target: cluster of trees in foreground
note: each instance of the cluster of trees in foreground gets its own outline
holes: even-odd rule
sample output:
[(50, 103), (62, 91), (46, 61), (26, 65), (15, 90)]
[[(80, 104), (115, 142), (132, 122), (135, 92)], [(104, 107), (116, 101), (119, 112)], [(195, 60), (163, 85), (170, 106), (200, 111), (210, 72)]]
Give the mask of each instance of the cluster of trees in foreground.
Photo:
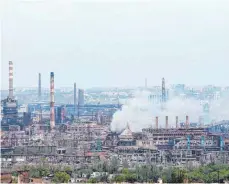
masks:
[[(125, 168), (120, 169), (115, 163), (109, 165), (105, 162), (94, 163), (91, 167), (86, 167), (83, 169), (76, 169), (69, 167), (49, 167), (44, 165), (36, 166), (26, 166), (30, 173), (30, 177), (37, 178), (45, 177), (51, 175), (52, 182), (57, 183), (65, 183), (69, 182), (70, 178), (81, 177), (86, 174), (87, 179), (87, 183), (106, 182), (131, 182), (129, 183), (138, 182), (157, 182), (160, 177), (164, 183), (180, 183), (187, 182), (212, 183), (221, 182), (224, 180), (229, 180), (229, 164), (210, 164), (205, 166), (201, 166), (197, 168), (189, 168), (165, 167), (159, 167), (152, 165), (137, 166), (131, 169)], [(94, 172), (101, 172), (107, 173), (92, 179), (91, 174)], [(108, 177), (110, 173), (114, 177)]]

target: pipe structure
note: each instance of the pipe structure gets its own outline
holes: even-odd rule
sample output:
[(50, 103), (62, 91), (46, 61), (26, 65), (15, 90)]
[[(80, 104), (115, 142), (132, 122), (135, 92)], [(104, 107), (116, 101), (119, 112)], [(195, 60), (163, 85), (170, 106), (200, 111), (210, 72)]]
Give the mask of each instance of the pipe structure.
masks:
[(11, 98), (12, 100), (13, 96), (13, 62), (11, 61), (9, 61), (9, 98)]
[(145, 89), (149, 88), (148, 87), (147, 82), (147, 78), (145, 78)]
[(166, 123), (165, 128), (168, 129), (168, 116), (166, 116)]
[(77, 104), (76, 93), (77, 93), (76, 88), (76, 83), (74, 83), (74, 111), (75, 113), (77, 108)]
[(65, 108), (64, 105), (61, 109), (61, 123), (64, 123), (65, 112)]
[(189, 128), (189, 116), (186, 116), (186, 124), (185, 122), (186, 128)]
[(157, 115), (155, 121), (156, 125), (156, 129), (158, 129), (158, 117)]
[(50, 75), (50, 125), (51, 131), (55, 126), (55, 117), (54, 102), (54, 72), (51, 72)]
[(178, 123), (178, 116), (176, 116), (176, 129), (178, 129), (179, 128)]
[(202, 116), (199, 116), (199, 123), (200, 127), (204, 127), (204, 123), (203, 118)]
[(41, 101), (41, 73), (39, 73), (38, 76), (39, 77), (38, 82), (38, 101)]

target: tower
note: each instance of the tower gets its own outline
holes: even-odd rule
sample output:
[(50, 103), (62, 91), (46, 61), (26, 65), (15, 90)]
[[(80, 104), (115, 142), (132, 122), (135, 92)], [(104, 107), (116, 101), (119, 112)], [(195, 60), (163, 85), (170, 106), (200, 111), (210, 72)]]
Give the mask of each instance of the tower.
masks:
[(38, 100), (40, 103), (41, 99), (41, 73), (39, 73), (38, 76)]
[(77, 93), (76, 88), (76, 83), (74, 83), (74, 111), (75, 113), (77, 108), (77, 104), (76, 93)]
[(165, 127), (167, 130), (169, 128), (168, 125), (169, 127), (168, 122), (168, 116), (166, 116), (165, 120), (166, 118), (166, 122)]
[(13, 62), (11, 61), (9, 61), (9, 98), (12, 99), (13, 99)]
[(176, 116), (176, 129), (179, 128), (178, 121), (178, 116)]
[(162, 78), (162, 92), (161, 105), (161, 109), (164, 110), (165, 108), (166, 97), (165, 84), (165, 80), (166, 79)]
[(14, 97), (13, 90), (13, 62), (11, 61), (9, 61), (9, 93), (7, 98), (3, 100), (2, 99), (3, 110), (3, 114), (2, 125), (5, 124), (12, 124), (12, 125), (17, 123), (18, 113), (18, 106), (17, 101)]
[(54, 101), (54, 72), (51, 72), (50, 75), (50, 125), (51, 131), (55, 126), (55, 116)]
[(78, 105), (80, 106), (84, 106), (84, 90), (83, 89), (79, 89), (78, 92)]
[(145, 89), (147, 89), (148, 88), (147, 83), (147, 78), (145, 78)]
[(156, 118), (156, 129), (158, 129), (158, 115)]

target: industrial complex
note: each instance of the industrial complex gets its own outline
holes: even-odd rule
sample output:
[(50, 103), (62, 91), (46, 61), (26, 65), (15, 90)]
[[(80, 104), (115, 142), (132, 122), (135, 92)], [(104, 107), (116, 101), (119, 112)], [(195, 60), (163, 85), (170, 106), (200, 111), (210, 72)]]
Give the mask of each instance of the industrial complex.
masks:
[[(74, 83), (73, 92), (73, 104), (66, 104), (55, 101), (54, 72), (50, 72), (50, 102), (42, 101), (41, 78), (41, 74), (39, 73), (37, 96), (37, 102), (32, 102), (26, 105), (26, 110), (19, 116), (19, 105), (13, 93), (13, 62), (9, 61), (9, 93), (7, 98), (2, 100), (1, 141), (1, 169), (7, 171), (11, 171), (23, 164), (28, 165), (34, 165), (39, 164), (43, 158), (49, 165), (70, 165), (76, 168), (83, 168), (101, 160), (110, 160), (114, 157), (119, 160), (121, 168), (126, 164), (131, 168), (140, 165), (150, 164), (167, 167), (169, 165), (183, 167), (191, 163), (196, 165), (219, 162), (229, 164), (229, 119), (223, 119), (217, 122), (203, 123), (201, 116), (198, 122), (191, 122), (189, 114), (184, 117), (157, 116), (152, 117), (151, 126), (144, 128), (140, 131), (132, 131), (131, 122), (121, 122), (126, 127), (120, 131), (112, 131), (110, 127), (114, 114), (118, 111), (121, 111), (123, 106), (119, 101), (115, 104), (90, 104), (85, 101), (85, 91), (79, 88), (77, 96), (76, 82)], [(150, 99), (154, 102), (156, 101), (161, 104), (161, 111), (165, 111), (169, 93), (165, 86), (165, 80), (163, 77), (161, 88), (158, 89), (159, 93), (150, 95)], [(171, 126), (170, 120), (176, 121), (175, 126)], [(179, 118), (185, 119), (185, 122), (180, 121)], [(159, 120), (165, 124), (159, 124)], [(147, 81), (145, 85), (147, 88)]]

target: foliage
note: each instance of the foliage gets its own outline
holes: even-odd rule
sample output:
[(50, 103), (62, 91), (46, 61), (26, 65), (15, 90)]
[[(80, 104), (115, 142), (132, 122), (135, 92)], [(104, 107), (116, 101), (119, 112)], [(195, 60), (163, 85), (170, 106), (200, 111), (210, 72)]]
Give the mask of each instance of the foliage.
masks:
[[(229, 180), (229, 165), (225, 164), (211, 164), (203, 166), (196, 168), (186, 168), (187, 170), (182, 169), (175, 167), (168, 167), (164, 168), (153, 165), (145, 165), (141, 166), (137, 165), (135, 168), (129, 169), (124, 167), (122, 170), (119, 170), (119, 162), (117, 158), (113, 158), (108, 162), (99, 162), (95, 163), (87, 168), (74, 170), (70, 167), (51, 167), (43, 165), (35, 166), (28, 166), (27, 168), (29, 171), (30, 177), (38, 178), (42, 177), (47, 176), (52, 173), (54, 174), (53, 182), (61, 183), (68, 182), (72, 174), (76, 174), (81, 178), (83, 173), (86, 174), (89, 183), (101, 182), (108, 183), (108, 175), (103, 175), (94, 179), (89, 176), (94, 172), (107, 172), (110, 174), (116, 174), (112, 181), (118, 183), (123, 182), (127, 182), (131, 183), (136, 182), (157, 182), (158, 178), (162, 178), (164, 183), (183, 183), (187, 178), (190, 183), (196, 182), (215, 183), (219, 180)], [(12, 175), (16, 176), (16, 172)]]
[(56, 172), (54, 175), (54, 177), (52, 181), (58, 183), (67, 183), (70, 179), (70, 175), (65, 172)]
[(46, 167), (36, 167), (38, 168), (35, 167), (31, 167), (29, 171), (30, 177), (37, 178), (45, 177), (46, 176), (50, 174), (50, 172), (48, 168)]
[(118, 175), (117, 177), (116, 175), (113, 181), (113, 182), (120, 183), (125, 181), (125, 177), (122, 175)]
[(95, 178), (91, 178), (86, 182), (91, 183), (97, 183), (97, 179)]
[(189, 181), (194, 182), (203, 181), (201, 182), (211, 183), (218, 182), (218, 178), (219, 180), (221, 179), (228, 180), (229, 178), (229, 165), (225, 164), (210, 164), (206, 166), (202, 166), (198, 168), (193, 170), (193, 171), (188, 174)]
[(64, 167), (63, 171), (70, 175), (70, 177), (73, 171), (71, 167), (67, 166), (68, 167)]

